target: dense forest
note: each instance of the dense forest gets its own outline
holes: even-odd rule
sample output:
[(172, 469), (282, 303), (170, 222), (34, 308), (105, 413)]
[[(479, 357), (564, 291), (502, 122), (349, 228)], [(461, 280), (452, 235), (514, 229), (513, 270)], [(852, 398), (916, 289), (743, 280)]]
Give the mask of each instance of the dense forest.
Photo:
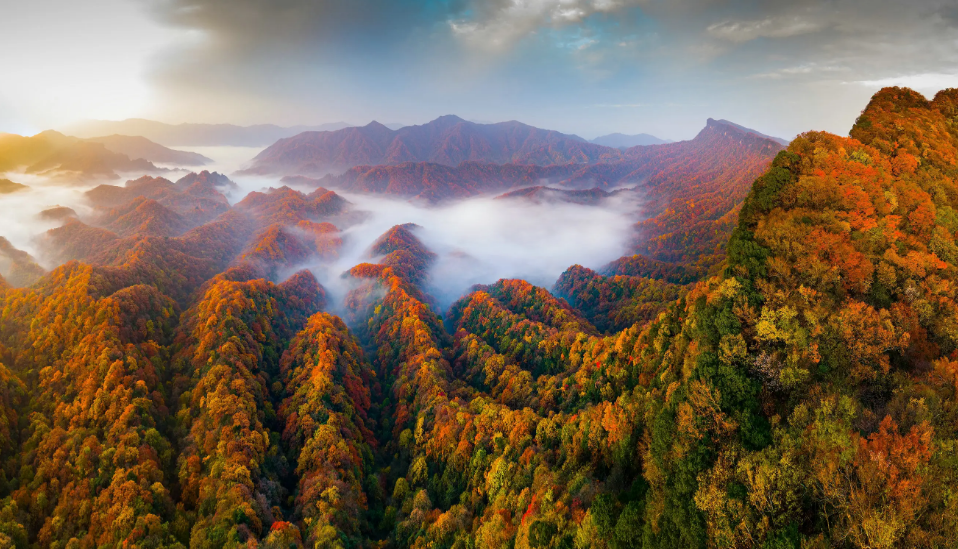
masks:
[[(435, 256), (409, 223), (388, 229), (342, 278), (350, 289), (343, 305), (333, 303), (304, 263), (334, 260), (343, 244), (340, 229), (358, 214), (341, 196), (322, 187), (307, 195), (287, 187), (251, 194), (233, 207), (224, 199), (230, 180), (205, 172), (176, 181), (148, 178), (89, 191), (96, 215), (85, 222), (73, 217), (43, 236), (44, 255), (64, 263), (49, 273), (3, 239), (0, 256), (17, 278), (0, 282), (0, 547), (75, 549), (100, 547), (574, 549), (761, 547), (765, 549), (955, 547), (958, 527), (958, 90), (945, 90), (931, 101), (906, 88), (886, 88), (874, 96), (846, 137), (810, 131), (765, 158), (712, 159), (721, 168), (695, 174), (695, 165), (670, 163), (652, 197), (657, 205), (635, 252), (597, 271), (572, 265), (550, 289), (507, 278), (474, 288), (446, 309), (429, 294)], [(655, 146), (647, 154), (657, 158), (678, 147)]]

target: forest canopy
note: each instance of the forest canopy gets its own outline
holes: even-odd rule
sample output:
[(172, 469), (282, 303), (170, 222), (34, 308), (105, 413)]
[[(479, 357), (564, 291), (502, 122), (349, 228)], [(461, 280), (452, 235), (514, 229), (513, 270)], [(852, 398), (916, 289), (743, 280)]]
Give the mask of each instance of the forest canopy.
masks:
[(429, 292), (437, 255), (422, 241), (414, 224), (397, 225), (383, 234), (341, 281), (350, 290), (340, 305), (302, 264), (337, 259), (351, 205), (328, 188), (306, 194), (287, 187), (250, 195), (233, 207), (222, 196), (227, 183), (210, 173), (175, 182), (150, 177), (98, 192), (105, 230), (71, 218), (44, 238), (65, 263), (47, 273), (28, 255), (5, 244), (4, 260), (17, 265), (17, 280), (0, 281), (0, 547), (31, 548), (157, 547), (609, 549), (690, 547), (835, 548), (952, 547), (958, 533), (958, 90), (943, 90), (932, 100), (905, 88), (886, 88), (873, 97), (847, 136), (806, 132), (765, 160), (749, 153), (708, 177), (676, 172), (661, 188), (658, 214), (639, 227), (652, 237), (604, 270), (572, 265), (549, 289), (511, 278), (477, 286), (443, 311)]

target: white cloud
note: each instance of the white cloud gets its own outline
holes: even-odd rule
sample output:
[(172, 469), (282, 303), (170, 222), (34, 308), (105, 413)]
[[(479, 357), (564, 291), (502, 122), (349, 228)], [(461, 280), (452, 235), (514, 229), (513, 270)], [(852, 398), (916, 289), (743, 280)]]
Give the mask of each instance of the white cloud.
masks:
[(752, 78), (765, 79), (778, 79), (818, 74), (830, 74), (849, 71), (848, 67), (837, 65), (821, 65), (817, 63), (807, 63), (794, 66), (786, 67), (772, 71), (757, 74), (752, 76)]
[(504, 50), (524, 37), (534, 33), (541, 27), (556, 27), (579, 23), (595, 14), (612, 12), (628, 6), (641, 4), (644, 0), (507, 0), (498, 2), (492, 2), (478, 8), (473, 19), (449, 21), (449, 25), (454, 34), (474, 46), (490, 50)]
[(785, 38), (815, 32), (824, 28), (821, 23), (793, 16), (791, 17), (770, 17), (758, 20), (728, 20), (710, 25), (707, 29), (708, 34), (714, 37), (736, 43), (742, 43), (761, 38)]
[(885, 78), (874, 80), (867, 80), (859, 81), (856, 83), (867, 87), (880, 88), (894, 86), (908, 87), (920, 91), (937, 91), (942, 89), (958, 87), (958, 74), (952, 73), (922, 73), (920, 74), (904, 75)]

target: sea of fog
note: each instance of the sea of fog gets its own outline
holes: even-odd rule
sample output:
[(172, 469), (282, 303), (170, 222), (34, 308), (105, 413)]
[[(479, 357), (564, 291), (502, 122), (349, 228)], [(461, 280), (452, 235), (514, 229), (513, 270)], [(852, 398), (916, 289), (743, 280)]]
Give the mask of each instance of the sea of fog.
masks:
[[(497, 200), (490, 196), (473, 198), (430, 207), (405, 200), (340, 192), (356, 209), (369, 213), (359, 223), (343, 228), (344, 246), (337, 260), (331, 263), (297, 266), (311, 269), (330, 294), (333, 302), (340, 302), (348, 288), (342, 273), (359, 263), (370, 260), (368, 250), (375, 239), (394, 225), (408, 223), (417, 224), (416, 235), (439, 256), (430, 274), (431, 292), (444, 308), (475, 284), (491, 284), (501, 278), (521, 278), (549, 289), (561, 273), (575, 263), (596, 269), (626, 253), (633, 225), (637, 221), (638, 203), (624, 199), (612, 200), (600, 207), (563, 203), (534, 203), (524, 200)], [(59, 223), (38, 219), (39, 211), (58, 205), (71, 207), (83, 217), (91, 211), (82, 194), (99, 183), (120, 185), (137, 174), (110, 181), (54, 181), (18, 173), (10, 173), (3, 177), (31, 186), (29, 190), (0, 196), (0, 236), (5, 236), (17, 247), (37, 255), (36, 237)], [(185, 149), (210, 157), (214, 162), (202, 168), (227, 174), (241, 188), (228, 198), (235, 204), (250, 192), (283, 185), (277, 177), (254, 177), (235, 174), (262, 149), (246, 147), (194, 147)], [(174, 181), (188, 171), (176, 171), (162, 175)], [(297, 187), (309, 193), (311, 188)]]
[(341, 194), (359, 209), (371, 213), (364, 222), (344, 229), (344, 247), (338, 259), (331, 264), (309, 266), (334, 298), (341, 298), (347, 287), (339, 275), (358, 263), (368, 260), (368, 250), (377, 237), (396, 224), (414, 223), (420, 227), (414, 232), (439, 258), (430, 273), (430, 292), (445, 307), (476, 284), (490, 284), (502, 278), (520, 278), (549, 289), (564, 270), (576, 263), (596, 268), (625, 254), (634, 219), (621, 203), (604, 208), (567, 204), (534, 204), (511, 200), (496, 200), (490, 197), (474, 198), (434, 207), (425, 207), (405, 201), (366, 195)]

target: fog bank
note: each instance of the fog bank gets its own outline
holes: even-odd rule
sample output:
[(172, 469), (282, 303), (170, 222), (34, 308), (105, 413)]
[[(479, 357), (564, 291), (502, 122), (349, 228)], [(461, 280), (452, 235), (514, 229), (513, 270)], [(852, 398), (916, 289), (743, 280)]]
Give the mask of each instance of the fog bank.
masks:
[(488, 197), (473, 198), (445, 205), (426, 207), (401, 200), (372, 196), (341, 193), (356, 209), (370, 213), (365, 221), (343, 230), (344, 246), (339, 258), (330, 264), (309, 266), (330, 293), (334, 302), (341, 302), (348, 285), (339, 275), (359, 263), (369, 261), (368, 251), (374, 240), (396, 224), (414, 223), (420, 227), (414, 233), (439, 257), (430, 272), (430, 291), (444, 309), (475, 284), (490, 284), (502, 278), (520, 278), (549, 289), (561, 273), (573, 264), (596, 268), (625, 254), (636, 218), (634, 203), (623, 199), (614, 200), (602, 206), (587, 206), (564, 203), (533, 203), (522, 200), (499, 200)]
[[(59, 206), (70, 207), (80, 215), (88, 214), (91, 210), (84, 196), (85, 192), (100, 182), (84, 182), (82, 186), (65, 184), (61, 181), (52, 180), (39, 176), (12, 172), (7, 174), (0, 173), (0, 178), (5, 178), (28, 186), (28, 188), (10, 193), (0, 194), (0, 235), (8, 239), (14, 247), (29, 253), (45, 268), (49, 269), (57, 266), (43, 262), (43, 257), (38, 252), (35, 240), (47, 230), (63, 225), (63, 221), (42, 218), (39, 212)], [(117, 181), (107, 181), (115, 185)]]

